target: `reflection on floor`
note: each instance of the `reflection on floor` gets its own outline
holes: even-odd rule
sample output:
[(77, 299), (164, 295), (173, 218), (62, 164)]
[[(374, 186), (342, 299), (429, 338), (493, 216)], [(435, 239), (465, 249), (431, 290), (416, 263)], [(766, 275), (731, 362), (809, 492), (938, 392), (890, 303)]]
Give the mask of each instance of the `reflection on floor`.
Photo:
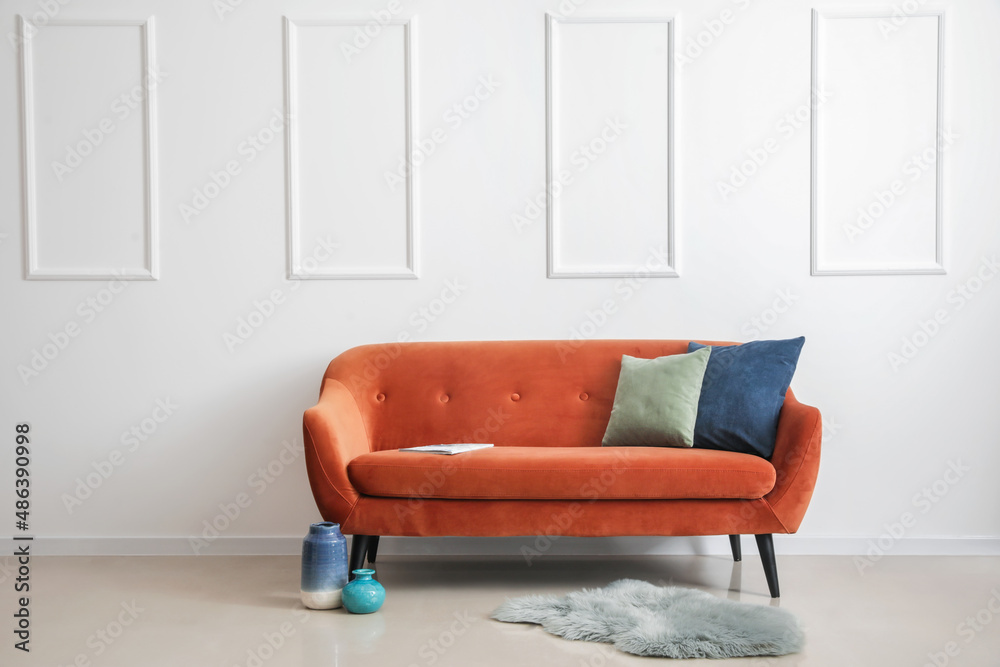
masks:
[[(289, 665), (390, 667), (559, 665), (592, 667), (653, 664), (649, 660), (623, 654), (608, 646), (556, 639), (535, 626), (503, 624), (489, 620), (489, 613), (507, 597), (539, 593), (561, 594), (627, 577), (663, 584), (688, 586), (752, 604), (779, 605), (799, 615), (806, 629), (807, 643), (804, 653), (784, 657), (718, 661), (686, 661), (684, 666), (729, 664), (755, 667), (792, 665), (843, 666), (949, 665), (979, 667), (1000, 665), (1000, 557), (885, 557), (860, 574), (851, 557), (779, 556), (782, 599), (770, 600), (759, 559), (748, 554), (740, 565), (722, 556), (693, 556), (540, 558), (528, 565), (522, 559), (381, 557), (377, 575), (388, 591), (384, 609), (372, 615), (354, 616), (341, 609), (322, 612), (304, 610), (298, 600), (299, 559), (295, 557), (39, 557), (32, 560), (31, 654), (14, 651), (10, 631), (0, 651), (0, 665), (147, 667), (277, 667)], [(0, 603), (5, 618), (11, 619), (15, 603), (9, 579)]]

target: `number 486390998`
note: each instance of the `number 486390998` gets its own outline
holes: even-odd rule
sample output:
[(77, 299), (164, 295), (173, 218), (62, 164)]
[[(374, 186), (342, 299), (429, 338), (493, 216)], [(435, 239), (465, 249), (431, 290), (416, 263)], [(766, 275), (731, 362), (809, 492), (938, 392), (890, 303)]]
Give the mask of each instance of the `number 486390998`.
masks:
[(19, 530), (26, 531), (29, 526), (28, 522), (30, 503), (29, 499), (30, 493), (30, 472), (28, 467), (30, 463), (30, 443), (28, 435), (30, 428), (27, 424), (18, 424), (16, 428), (15, 451), (15, 494), (18, 498), (15, 503), (16, 526)]

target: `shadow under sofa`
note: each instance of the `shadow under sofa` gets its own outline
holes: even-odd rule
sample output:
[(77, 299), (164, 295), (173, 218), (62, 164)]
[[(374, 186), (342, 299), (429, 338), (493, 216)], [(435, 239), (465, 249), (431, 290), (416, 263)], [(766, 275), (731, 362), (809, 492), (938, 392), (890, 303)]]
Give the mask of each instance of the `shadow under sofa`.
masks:
[[(755, 534), (772, 598), (780, 596), (771, 535), (797, 531), (811, 498), (818, 472), (822, 429), (819, 409), (798, 402), (789, 389), (780, 413), (774, 452), (770, 459), (742, 453), (692, 448), (656, 447), (601, 447), (617, 388), (622, 355), (648, 359), (687, 352), (688, 340), (577, 340), (398, 343), (367, 345), (347, 350), (328, 365), (317, 404), (306, 411), (303, 424), (307, 466), (311, 487), (323, 519), (341, 524), (342, 533), (352, 535), (351, 571), (376, 560), (379, 536), (575, 536), (580, 537), (729, 535), (735, 560), (741, 560), (739, 535)], [(452, 456), (397, 451), (408, 446), (454, 442), (492, 442), (495, 447)], [(709, 345), (730, 345), (726, 342), (697, 341)]]

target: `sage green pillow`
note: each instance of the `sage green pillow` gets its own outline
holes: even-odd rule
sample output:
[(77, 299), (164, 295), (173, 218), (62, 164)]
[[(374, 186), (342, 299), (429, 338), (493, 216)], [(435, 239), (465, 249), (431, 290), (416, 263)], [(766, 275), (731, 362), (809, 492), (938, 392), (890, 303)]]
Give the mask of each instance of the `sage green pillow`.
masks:
[(703, 379), (710, 355), (710, 347), (693, 352), (650, 359), (640, 359), (624, 355), (611, 416), (602, 442), (602, 446), (652, 446), (693, 447), (694, 433)]

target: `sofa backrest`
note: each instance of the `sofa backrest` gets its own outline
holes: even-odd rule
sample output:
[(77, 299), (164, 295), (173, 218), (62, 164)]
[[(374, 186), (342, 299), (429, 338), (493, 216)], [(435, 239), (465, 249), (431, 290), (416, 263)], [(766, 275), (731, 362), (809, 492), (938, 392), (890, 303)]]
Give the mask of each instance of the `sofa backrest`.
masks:
[[(580, 340), (574, 341), (521, 341), (439, 342), (367, 345), (348, 350), (331, 362), (324, 377), (342, 382), (356, 398), (373, 450), (452, 442), (490, 442), (498, 446), (600, 446), (610, 416), (623, 355), (651, 358), (687, 352), (688, 340)], [(722, 342), (698, 341), (708, 344), (730, 344)]]

